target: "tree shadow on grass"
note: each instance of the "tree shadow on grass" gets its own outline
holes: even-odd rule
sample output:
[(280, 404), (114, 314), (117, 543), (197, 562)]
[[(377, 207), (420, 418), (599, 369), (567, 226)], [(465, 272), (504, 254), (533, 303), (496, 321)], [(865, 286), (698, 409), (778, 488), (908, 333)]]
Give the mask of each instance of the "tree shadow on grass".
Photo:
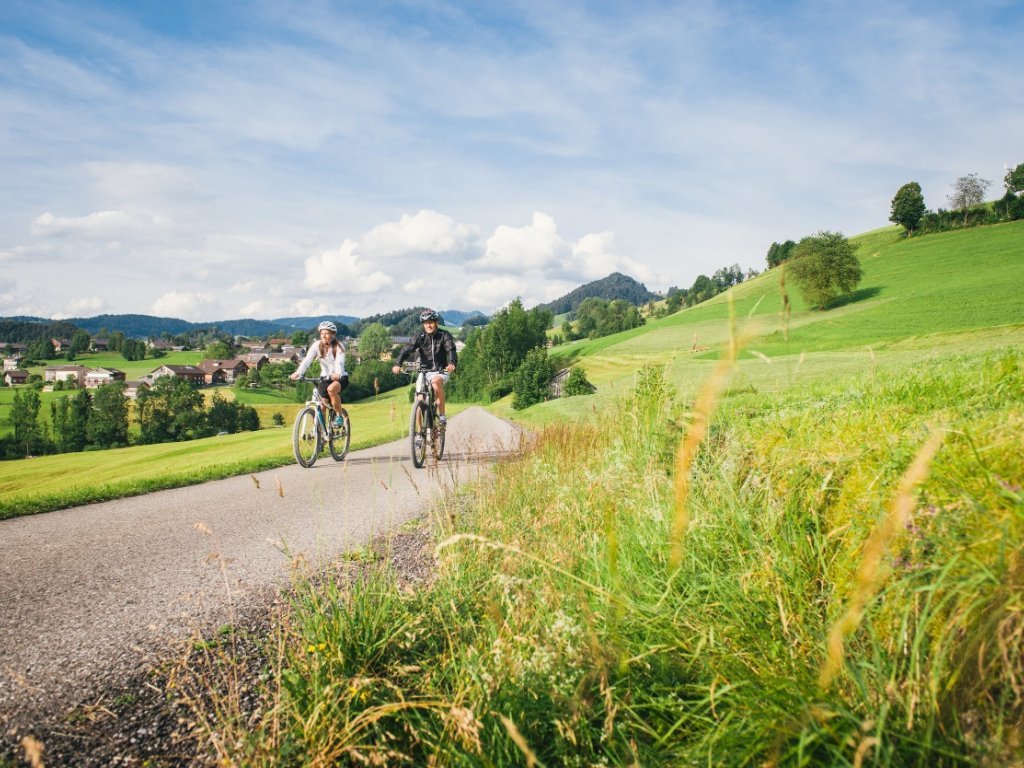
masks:
[(833, 309), (877, 297), (882, 292), (883, 286), (872, 286), (872, 287), (855, 290), (850, 294), (840, 297), (836, 299), (828, 305), (828, 309)]

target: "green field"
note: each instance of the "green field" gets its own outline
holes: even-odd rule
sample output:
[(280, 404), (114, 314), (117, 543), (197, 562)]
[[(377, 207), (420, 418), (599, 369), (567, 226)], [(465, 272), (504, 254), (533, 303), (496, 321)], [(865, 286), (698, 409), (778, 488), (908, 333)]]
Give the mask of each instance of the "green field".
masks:
[[(1024, 283), (1024, 223), (902, 241), (888, 228), (859, 237), (866, 276), (851, 302), (827, 312), (807, 312), (791, 288), (792, 316), (780, 318), (779, 271), (773, 271), (707, 303), (624, 334), (558, 347), (555, 356), (584, 366), (598, 393), (544, 403), (516, 413), (505, 399), (493, 409), (537, 429), (523, 456), (498, 466), (493, 483), (444, 502), (431, 519), (439, 559), (435, 580), (413, 591), (398, 584), (386, 558), (355, 584), (343, 578), (300, 584), (263, 671), (262, 700), (277, 703), (250, 718), (224, 693), (245, 659), (224, 654), (196, 661), (204, 704), (194, 710), (222, 760), (239, 764), (284, 765), (390, 762), (413, 765), (734, 766), (1024, 766)], [(734, 366), (724, 353), (732, 310), (742, 351)]]

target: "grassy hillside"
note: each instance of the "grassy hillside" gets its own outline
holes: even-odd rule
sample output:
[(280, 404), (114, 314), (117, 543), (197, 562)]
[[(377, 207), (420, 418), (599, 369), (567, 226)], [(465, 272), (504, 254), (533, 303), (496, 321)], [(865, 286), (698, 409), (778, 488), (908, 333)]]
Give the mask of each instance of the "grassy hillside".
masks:
[(243, 712), (234, 679), (247, 660), (224, 655), (202, 665), (192, 709), (223, 762), (268, 765), (364, 763), (425, 765), (990, 766), (1024, 765), (1024, 340), (1024, 223), (902, 241), (889, 228), (859, 238), (866, 276), (854, 301), (828, 312), (806, 312), (792, 290), (792, 317), (780, 319), (779, 273), (772, 272), (732, 291), (737, 316), (762, 322), (748, 331), (742, 358), (732, 367), (722, 351), (730, 332), (726, 296), (625, 334), (560, 348), (556, 355), (583, 364), (599, 393), (504, 413), (543, 428), (525, 455), (496, 469), (495, 483), (436, 511), (437, 578), (418, 590), (403, 589), (384, 566), (354, 584), (341, 579), (299, 585), (294, 605), (281, 619), (258, 694), (273, 706)]

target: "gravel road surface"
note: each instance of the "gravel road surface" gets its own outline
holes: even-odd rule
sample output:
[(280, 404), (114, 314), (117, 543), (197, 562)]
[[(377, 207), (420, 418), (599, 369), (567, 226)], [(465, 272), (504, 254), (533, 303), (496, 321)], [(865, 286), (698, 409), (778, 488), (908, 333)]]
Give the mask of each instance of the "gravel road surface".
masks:
[(9, 742), (34, 720), (51, 718), (103, 689), (104, 680), (138, 674), (172, 643), (232, 621), (233, 610), (287, 584), (292, 563), (299, 557), (316, 567), (422, 514), (439, 492), (478, 477), (493, 459), (518, 447), (519, 429), (479, 408), (470, 408), (449, 421), (445, 459), (417, 471), (410, 462), (407, 439), (350, 454), (341, 464), (324, 455), (310, 470), (294, 465), (214, 482), (0, 522), (0, 721)]

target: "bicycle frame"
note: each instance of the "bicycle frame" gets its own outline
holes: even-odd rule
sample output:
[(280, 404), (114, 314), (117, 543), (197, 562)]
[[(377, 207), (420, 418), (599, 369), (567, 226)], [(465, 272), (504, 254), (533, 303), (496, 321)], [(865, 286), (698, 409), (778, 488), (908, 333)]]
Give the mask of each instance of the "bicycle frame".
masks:
[[(297, 462), (307, 468), (312, 466), (324, 445), (328, 445), (332, 457), (336, 461), (342, 461), (348, 453), (351, 434), (351, 426), (347, 411), (342, 407), (339, 411), (335, 411), (329, 399), (322, 396), (319, 390), (320, 379), (303, 377), (302, 381), (314, 383), (311, 395), (297, 416), (293, 434), (293, 448)], [(334, 424), (336, 417), (340, 417), (344, 421), (341, 426)], [(311, 416), (306, 422), (307, 413)]]

